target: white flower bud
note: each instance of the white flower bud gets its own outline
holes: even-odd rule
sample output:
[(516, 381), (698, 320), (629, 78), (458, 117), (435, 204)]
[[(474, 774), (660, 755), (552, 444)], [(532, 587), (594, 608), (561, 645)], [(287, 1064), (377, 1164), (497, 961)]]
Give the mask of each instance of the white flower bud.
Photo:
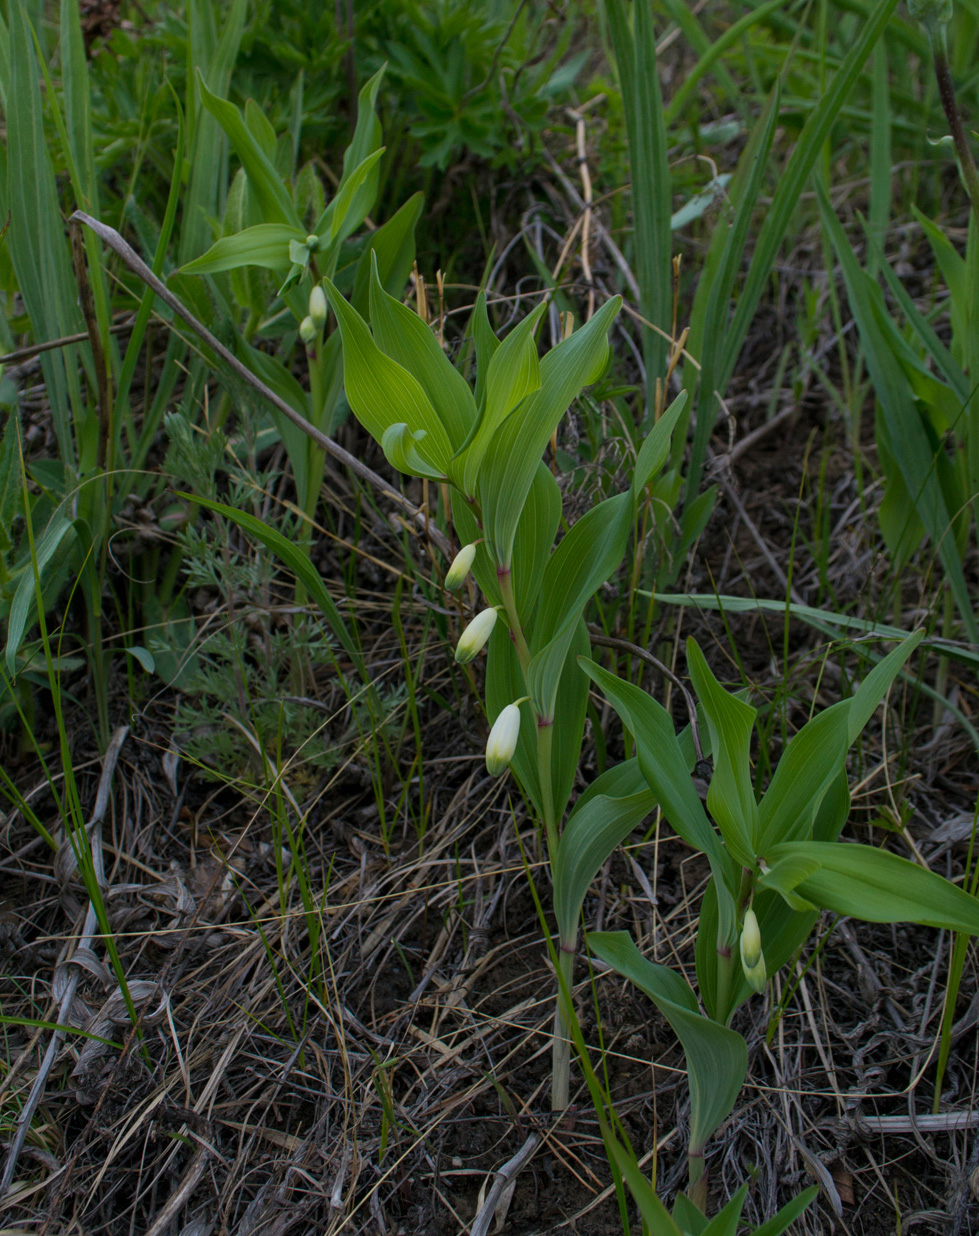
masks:
[(463, 584), (472, 566), (476, 553), (477, 548), (476, 544), (470, 544), (463, 547), (454, 558), (445, 577), (445, 587), (450, 590), (456, 590)]
[(493, 725), (487, 743), (485, 756), (487, 772), (494, 777), (503, 773), (509, 764), (515, 752), (519, 736), (520, 722), (520, 708), (518, 704), (512, 703), (503, 708)]
[(323, 287), (318, 284), (313, 287), (309, 297), (309, 316), (316, 328), (320, 331), (325, 326), (327, 318), (327, 302)]
[(740, 950), (743, 971), (748, 982), (756, 993), (761, 994), (765, 991), (767, 980), (767, 970), (762, 948), (760, 930), (755, 912), (750, 908), (745, 911), (742, 933), (740, 940)]
[(308, 347), (312, 345), (316, 339), (319, 333), (317, 328), (312, 318), (308, 316), (301, 321), (299, 328), (299, 336), (303, 343)]
[(460, 637), (455, 652), (455, 658), (458, 663), (465, 664), (473, 660), (487, 642), (494, 628), (497, 618), (497, 612), (495, 608), (488, 608), (480, 612), (467, 626)]

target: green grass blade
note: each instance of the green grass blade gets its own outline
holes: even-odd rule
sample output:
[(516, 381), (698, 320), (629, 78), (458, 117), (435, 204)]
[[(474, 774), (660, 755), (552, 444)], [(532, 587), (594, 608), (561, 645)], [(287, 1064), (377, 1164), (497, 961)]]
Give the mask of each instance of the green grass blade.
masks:
[(693, 991), (680, 975), (643, 957), (627, 932), (588, 933), (588, 946), (595, 955), (625, 977), (648, 996), (667, 1020), (682, 1045), (686, 1059), (690, 1094), (690, 1154), (701, 1154), (708, 1139), (732, 1110), (745, 1079), (748, 1059), (747, 1047), (743, 1037), (700, 1013)]
[(188, 13), (190, 32), (188, 51), (187, 98), (185, 109), (191, 165), (186, 197), (183, 208), (177, 261), (182, 264), (202, 253), (212, 240), (211, 221), (222, 216), (227, 182), (227, 140), (216, 118), (202, 106), (195, 70), (204, 70), (212, 93), (223, 98), (227, 93), (244, 26), (248, 0), (233, 0), (227, 11), (220, 40), (216, 42), (209, 0), (191, 0)]
[(642, 327), (642, 348), (645, 371), (647, 406), (651, 401), (657, 377), (665, 377), (666, 340), (652, 326), (669, 332), (672, 312), (672, 280), (671, 181), (663, 106), (659, 84), (655, 36), (651, 3), (632, 4), (634, 23), (631, 29), (625, 0), (606, 0), (605, 5), (622, 92), (632, 176), (632, 197), (634, 217), (634, 265), (641, 293), (640, 312), (649, 324)]
[(969, 639), (973, 643), (979, 643), (979, 627), (955, 537), (950, 532), (951, 520), (937, 472), (934, 449), (922, 424), (908, 382), (896, 364), (875, 318), (874, 300), (879, 298), (879, 290), (860, 267), (847, 238), (832, 208), (822, 182), (817, 185), (824, 225), (829, 233), (843, 273), (851, 306), (859, 328), (867, 369), (873, 383), (890, 439), (890, 446), (918, 516), (925, 528), (940, 559)]
[[(879, 0), (823, 95), (808, 117), (799, 139), (779, 179), (777, 188), (760, 230), (745, 283), (729, 328), (725, 333), (716, 382), (717, 388), (723, 392), (731, 376), (761, 296), (769, 281), (772, 267), (813, 167), (852, 89), (862, 72), (865, 61), (885, 29), (897, 5), (897, 0)], [(697, 495), (707, 445), (713, 428), (714, 416), (703, 410), (698, 416), (687, 486), (687, 503)]]
[[(11, 0), (9, 107), (7, 111), (8, 203), (11, 218), (7, 241), (12, 263), (36, 341), (41, 342), (83, 331), (83, 324), (77, 301), (78, 295), (68, 254), (58, 196), (43, 121), (43, 109), (33, 37), (22, 0)], [(85, 418), (77, 365), (78, 350), (73, 348), (50, 351), (40, 357), (61, 457), (70, 466), (77, 458), (72, 419), (80, 426)]]

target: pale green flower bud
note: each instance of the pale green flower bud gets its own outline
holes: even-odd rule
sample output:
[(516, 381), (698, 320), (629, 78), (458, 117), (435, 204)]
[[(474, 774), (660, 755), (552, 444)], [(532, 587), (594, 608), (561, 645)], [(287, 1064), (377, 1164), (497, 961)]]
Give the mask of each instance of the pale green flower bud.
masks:
[(503, 708), (493, 725), (487, 743), (485, 756), (487, 772), (494, 777), (503, 773), (508, 766), (515, 752), (519, 736), (520, 722), (520, 706), (514, 702)]
[(308, 347), (312, 345), (318, 336), (318, 330), (312, 318), (308, 316), (301, 321), (299, 328), (299, 336), (303, 343)]
[(754, 909), (748, 908), (745, 912), (742, 932), (740, 940), (740, 949), (743, 971), (751, 987), (759, 994), (764, 993), (767, 982), (767, 973), (758, 921)]
[(462, 585), (470, 571), (475, 557), (477, 548), (476, 544), (470, 544), (463, 547), (454, 558), (445, 577), (445, 587), (450, 590), (456, 590)]
[(327, 301), (323, 287), (318, 283), (312, 289), (309, 299), (309, 316), (317, 330), (322, 330), (326, 323), (327, 317)]
[(316, 234), (309, 234), (306, 239), (305, 244), (311, 253), (315, 253), (319, 249), (321, 241), (319, 236)]
[(458, 663), (465, 664), (471, 661), (476, 657), (488, 640), (494, 628), (497, 618), (497, 612), (495, 608), (488, 608), (480, 612), (467, 626), (460, 637), (455, 652), (455, 658)]

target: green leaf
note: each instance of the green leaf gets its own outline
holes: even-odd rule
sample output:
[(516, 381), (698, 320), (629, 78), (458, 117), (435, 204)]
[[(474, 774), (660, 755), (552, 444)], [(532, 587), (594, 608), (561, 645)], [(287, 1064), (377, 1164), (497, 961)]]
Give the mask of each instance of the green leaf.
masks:
[(329, 301), (337, 317), (342, 338), (345, 389), (348, 401), (358, 420), (380, 444), (390, 425), (405, 422), (412, 433), (422, 430), (426, 435), (422, 456), (444, 476), (452, 455), (452, 448), (448, 435), (423, 387), (413, 375), (379, 348), (362, 318), (345, 300), (327, 278), (324, 282)]
[(24, 571), (20, 578), (12, 600), (7, 622), (6, 662), (9, 675), (15, 676), (17, 668), (17, 653), (32, 617), (36, 612), (35, 572), (43, 582), (45, 569), (54, 557), (66, 536), (75, 534), (73, 522), (59, 509), (52, 517), (35, 547), (36, 553), (33, 567)]
[(265, 216), (266, 222), (277, 222), (301, 232), (301, 224), (290, 193), (282, 179), (245, 122), (238, 108), (209, 90), (202, 74), (198, 69), (198, 84), (204, 104), (222, 127), (245, 170), (252, 188)]
[[(549, 469), (542, 460), (538, 466), (515, 533), (513, 555), (514, 567), (513, 590), (518, 613), (527, 618), (533, 615), (535, 603), (541, 590), (546, 566), (550, 558), (562, 513), (562, 500), (559, 485)], [(496, 566), (494, 562), (493, 575), (496, 579)]]
[(480, 289), (473, 312), (471, 329), (476, 353), (476, 373), (475, 396), (478, 409), (482, 409), (485, 401), (487, 376), (492, 357), (501, 345), (490, 324), (487, 311), (485, 291)]
[[(199, 105), (200, 88), (194, 70), (202, 71), (215, 94), (224, 99), (228, 92), (232, 70), (238, 54), (248, 7), (247, 0), (233, 0), (222, 15), (222, 31), (219, 41), (213, 28), (213, 11), (201, 2), (190, 4), (188, 13), (189, 47), (185, 114), (187, 119), (189, 156), (191, 161), (189, 185), (183, 198), (178, 250), (179, 261), (184, 262), (199, 254), (212, 240), (212, 222), (221, 215), (228, 175), (227, 140), (216, 118)], [(177, 182), (182, 181), (183, 169), (178, 167), (175, 172)]]
[(396, 296), (400, 294), (411, 272), (415, 251), (414, 231), (424, 203), (424, 195), (420, 191), (408, 199), (388, 221), (370, 234), (365, 248), (358, 261), (353, 284), (351, 303), (362, 316), (367, 316), (369, 309), (369, 294), (371, 274), (375, 259), (381, 285), (390, 294)]
[(452, 365), (429, 326), (420, 316), (383, 290), (378, 273), (375, 269), (372, 275), (370, 290), (370, 320), (375, 342), (382, 351), (418, 379), (435, 410), (453, 448), (459, 448), (476, 419), (476, 406), (467, 382)]
[(388, 427), (383, 434), (381, 444), (385, 456), (395, 469), (404, 474), (440, 481), (443, 477), (437, 470), (426, 463), (418, 448), (425, 436), (424, 431), (412, 432), (406, 424), (400, 423)]
[(459, 452), (461, 459), (454, 463), (456, 476), (464, 493), (470, 497), (475, 496), (479, 470), (493, 436), (505, 420), (524, 398), (540, 388), (540, 368), (534, 332), (548, 304), (543, 301), (513, 330), (491, 355), (485, 380), (486, 396), (470, 436)]
[[(655, 807), (657, 802), (635, 757), (609, 769), (595, 780), (577, 799), (560, 839), (556, 855), (552, 856), (552, 874), (554, 889), (554, 911), (563, 944), (572, 944), (576, 937), (582, 905), (589, 886), (604, 862), (613, 851)], [(693, 770), (696, 758), (691, 731), (689, 726), (681, 732), (678, 741), (688, 769)]]
[[(631, 492), (605, 500), (576, 522), (555, 549), (544, 570), (539, 611), (535, 623), (531, 647), (534, 654), (529, 669), (527, 686), (539, 715), (549, 718), (553, 716), (560, 675), (574, 626), (597, 588), (609, 578), (621, 563), (627, 547), (634, 517), (634, 504)], [(520, 572), (522, 565), (516, 554), (512, 570)]]
[(198, 275), (213, 274), (246, 266), (255, 266), (278, 271), (290, 264), (290, 244), (303, 242), (306, 235), (289, 225), (278, 223), (266, 223), (246, 228), (236, 234), (219, 238), (207, 252), (180, 268), (180, 273)]
[[(344, 155), (343, 169), (336, 196), (327, 206), (313, 230), (318, 235), (325, 235), (328, 224), (331, 236), (341, 240), (352, 233), (372, 209), (377, 194), (378, 178), (375, 161), (367, 167), (367, 174), (358, 176), (366, 161), (379, 150), (381, 142), (381, 127), (375, 111), (376, 98), (384, 72), (383, 65), (361, 89), (358, 98), (357, 120), (353, 137)], [(357, 180), (353, 190), (348, 188)]]
[(328, 240), (332, 244), (339, 243), (352, 234), (365, 218), (376, 195), (377, 165), (383, 153), (383, 146), (370, 154), (341, 183), (336, 195), (327, 207), (315, 233)]
[(701, 1236), (736, 1236), (737, 1230), (748, 1188), (748, 1183), (744, 1183), (729, 1201), (707, 1225), (702, 1231)]
[(671, 402), (644, 441), (637, 455), (631, 486), (634, 502), (638, 502), (641, 492), (645, 487), (662, 468), (670, 454), (673, 431), (688, 401), (688, 394), (684, 390)]
[[(723, 594), (684, 594), (657, 592), (654, 599), (659, 602), (718, 612), (739, 613), (763, 611), (777, 614), (784, 619), (785, 613), (835, 637), (840, 630), (852, 630), (863, 636), (889, 640), (893, 639), (904, 640), (912, 634), (904, 629), (872, 620), (781, 600), (753, 597), (739, 597)], [(956, 642), (924, 636), (921, 641), (921, 647), (979, 669), (979, 653)], [(637, 590), (640, 596), (649, 597), (653, 594), (645, 590)]]
[(837, 913), (872, 922), (913, 922), (928, 926), (979, 935), (979, 901), (939, 875), (882, 849), (856, 844), (813, 842), (792, 842), (772, 847), (766, 857), (773, 869), (781, 862), (815, 862), (818, 869), (794, 886), (797, 894), (816, 905)]
[(18, 447), (18, 417), (8, 413), (0, 442), (0, 556), (8, 554), (13, 547), (11, 536), (14, 521), (22, 506), (22, 485), (20, 471), (20, 453)]
[(588, 933), (587, 939), (590, 950), (646, 994), (667, 1020), (682, 1044), (687, 1064), (691, 1105), (689, 1138), (691, 1153), (702, 1152), (707, 1140), (731, 1112), (745, 1079), (747, 1068), (747, 1046), (742, 1036), (700, 1013), (694, 993), (684, 979), (674, 971), (645, 959), (626, 932)]
[[(618, 777), (613, 779), (618, 793), (595, 792), (584, 804), (579, 800), (569, 818), (552, 861), (552, 874), (554, 889), (554, 912), (562, 942), (566, 945), (576, 939), (581, 908), (588, 889), (602, 865), (619, 844), (655, 809), (656, 799), (639, 770), (637, 761), (628, 761), (633, 773), (632, 784), (625, 793)], [(597, 779), (594, 786), (613, 781), (609, 774), (617, 774), (622, 766), (618, 766)]]
[(125, 652), (136, 660), (146, 672), (151, 674), (155, 672), (155, 661), (153, 655), (144, 647), (137, 645), (132, 645), (125, 648)]
[(754, 1229), (750, 1236), (782, 1236), (791, 1223), (803, 1213), (819, 1194), (819, 1186), (812, 1186), (807, 1189), (784, 1205), (777, 1214)]
[(540, 363), (541, 388), (521, 403), (519, 410), (505, 421), (490, 443), (479, 475), (479, 496), (484, 518), (485, 532), (501, 565), (511, 565), (515, 531), (535, 473), (545, 448), (561, 418), (583, 387), (596, 379), (606, 363), (608, 348), (606, 334), (621, 306), (621, 298), (615, 298), (600, 309), (588, 323), (550, 351)]
[[(686, 505), (688, 509), (699, 489), (706, 449), (716, 416), (718, 392), (722, 392), (730, 376), (725, 366), (729, 361), (725, 354), (726, 337), (735, 285), (744, 267), (758, 201), (767, 174), (770, 152), (778, 122), (781, 85), (778, 79), (750, 133), (728, 195), (735, 212), (729, 228), (719, 223), (715, 228), (692, 307), (689, 351), (700, 358), (699, 369), (690, 364), (684, 366), (684, 379), (687, 389), (697, 389), (697, 416), (687, 473)], [(676, 451), (673, 459), (680, 461)]]
[(843, 700), (822, 711), (806, 723), (787, 745), (770, 784), (759, 805), (760, 834), (758, 848), (763, 852), (775, 842), (810, 839), (814, 820), (823, 798), (843, 768), (850, 743), (848, 727), (852, 701)]
[(605, 1143), (607, 1152), (611, 1156), (632, 1194), (645, 1226), (653, 1236), (688, 1236), (678, 1226), (642, 1172), (635, 1157), (609, 1132), (605, 1132)]
[(561, 675), (555, 707), (551, 764), (551, 780), (556, 820), (562, 820), (575, 784), (579, 769), (589, 690), (588, 678), (580, 670), (579, 659), (590, 655), (591, 647), (584, 621), (579, 621), (574, 629)]
[(715, 765), (707, 800), (707, 807), (719, 827), (730, 852), (739, 863), (749, 868), (754, 865), (759, 833), (759, 816), (753, 790), (750, 751), (751, 737), (757, 710), (723, 689), (713, 674), (696, 642), (692, 638), (687, 641), (688, 670), (695, 688), (702, 702), (709, 723)]
[(706, 1217), (695, 1204), (683, 1192), (679, 1192), (674, 1199), (673, 1217), (680, 1225), (684, 1232), (692, 1236), (702, 1236), (708, 1222)]
[(619, 678), (590, 660), (582, 660), (582, 669), (604, 693), (635, 740), (640, 767), (672, 827), (687, 844), (706, 855), (724, 869), (728, 864), (717, 835), (710, 824), (692, 781), (687, 763), (669, 715), (661, 705), (640, 688)]
[(848, 745), (853, 743), (866, 725), (910, 656), (922, 641), (924, 634), (922, 629), (906, 637), (901, 644), (879, 662), (867, 675), (854, 695), (848, 721)]

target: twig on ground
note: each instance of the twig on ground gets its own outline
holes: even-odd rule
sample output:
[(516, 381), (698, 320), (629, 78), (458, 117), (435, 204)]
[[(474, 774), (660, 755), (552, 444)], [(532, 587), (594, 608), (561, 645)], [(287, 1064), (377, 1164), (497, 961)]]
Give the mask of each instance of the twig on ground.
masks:
[[(33, 1118), (44, 1094), (47, 1079), (58, 1055), (65, 1036), (63, 1028), (54, 1032), (27, 1099), (18, 1117), (17, 1128), (0, 1181), (0, 1198), (9, 1190)], [(90, 839), (92, 862), (96, 881), (100, 887), (104, 885), (105, 878), (101, 832), (101, 825), (107, 809), (112, 780), (121, 749), (129, 732), (129, 727), (120, 727), (113, 735), (106, 753), (92, 816), (86, 829)], [(57, 1019), (60, 1026), (70, 1025), (70, 1011), (81, 974), (80, 966), (73, 964), (60, 1002)], [(94, 905), (90, 900), (83, 925), (73, 956), (92, 948), (98, 923)], [(63, 965), (72, 964), (69, 958)]]
[(532, 1131), (516, 1154), (495, 1173), (496, 1178), (477, 1214), (470, 1230), (470, 1236), (486, 1236), (496, 1213), (502, 1203), (508, 1204), (516, 1183), (516, 1177), (519, 1172), (529, 1161), (542, 1141), (541, 1134)]

